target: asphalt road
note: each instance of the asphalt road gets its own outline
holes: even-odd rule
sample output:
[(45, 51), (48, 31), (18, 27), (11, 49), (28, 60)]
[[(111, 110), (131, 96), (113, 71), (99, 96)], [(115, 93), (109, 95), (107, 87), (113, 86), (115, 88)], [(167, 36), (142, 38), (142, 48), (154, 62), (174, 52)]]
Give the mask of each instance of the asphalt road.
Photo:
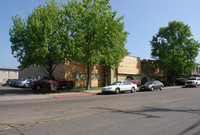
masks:
[(33, 94), (37, 92), (32, 91), (31, 88), (22, 88), (12, 87), (8, 86), (4, 87), (0, 85), (0, 96), (4, 96), (4, 95), (8, 96), (19, 95), (24, 95)]
[(151, 92), (144, 92), (128, 93), (116, 95), (115, 94), (107, 95), (100, 95), (84, 97), (73, 97), (69, 98), (47, 99), (29, 100), (19, 101), (0, 101), (0, 135), (200, 135), (200, 88), (178, 88), (176, 89), (163, 89), (163, 91), (158, 90)]

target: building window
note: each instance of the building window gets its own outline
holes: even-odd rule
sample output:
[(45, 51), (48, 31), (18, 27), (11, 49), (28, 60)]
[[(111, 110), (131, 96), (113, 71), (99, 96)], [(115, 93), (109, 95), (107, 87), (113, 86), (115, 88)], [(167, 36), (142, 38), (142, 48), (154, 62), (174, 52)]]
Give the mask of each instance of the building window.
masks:
[(87, 74), (85, 73), (81, 73), (80, 75), (80, 79), (87, 79)]
[[(87, 79), (88, 76), (87, 73), (73, 73), (72, 76), (73, 79)], [(95, 79), (100, 80), (101, 79), (101, 75), (99, 74), (91, 74), (91, 79)]]
[(95, 74), (94, 80), (95, 79), (101, 80), (99, 79), (101, 79), (101, 75), (99, 74)]
[(75, 79), (80, 79), (80, 73), (73, 73), (72, 78)]
[(100, 80), (101, 79), (101, 75), (99, 74), (91, 74), (91, 79), (95, 79)]
[(142, 73), (148, 73), (148, 63), (144, 62), (141, 63)]
[(37, 79), (40, 79), (42, 77), (39, 75), (38, 74)]

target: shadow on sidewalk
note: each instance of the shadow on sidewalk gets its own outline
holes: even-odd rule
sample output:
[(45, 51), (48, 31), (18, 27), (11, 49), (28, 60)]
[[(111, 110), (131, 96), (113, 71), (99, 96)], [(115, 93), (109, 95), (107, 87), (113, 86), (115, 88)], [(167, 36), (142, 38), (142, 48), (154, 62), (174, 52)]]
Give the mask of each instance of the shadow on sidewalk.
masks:
[(8, 86), (6, 87), (0, 86), (0, 96), (7, 95), (22, 95), (37, 94), (42, 94), (55, 93), (59, 93), (64, 92), (63, 90), (53, 91), (49, 91), (43, 90), (35, 91), (30, 88), (24, 88), (12, 87)]

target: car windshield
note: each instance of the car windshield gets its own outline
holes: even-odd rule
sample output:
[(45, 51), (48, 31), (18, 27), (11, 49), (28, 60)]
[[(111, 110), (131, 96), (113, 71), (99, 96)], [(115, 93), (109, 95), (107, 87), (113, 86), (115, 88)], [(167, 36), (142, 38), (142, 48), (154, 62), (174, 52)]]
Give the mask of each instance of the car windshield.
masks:
[(153, 84), (153, 81), (149, 81), (151, 82), (147, 82), (143, 85), (149, 85)]
[(122, 83), (120, 82), (115, 82), (111, 85), (120, 85)]
[(196, 80), (196, 78), (191, 78), (188, 80)]

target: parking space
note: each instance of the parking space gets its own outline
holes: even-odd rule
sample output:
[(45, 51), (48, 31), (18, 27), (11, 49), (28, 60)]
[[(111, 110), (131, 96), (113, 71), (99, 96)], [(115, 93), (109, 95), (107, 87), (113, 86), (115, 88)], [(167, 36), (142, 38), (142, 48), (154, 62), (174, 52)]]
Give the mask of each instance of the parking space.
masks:
[(0, 96), (5, 95), (20, 95), (33, 94), (34, 92), (34, 90), (33, 92), (31, 88), (21, 88), (6, 86), (7, 87), (1, 86), (0, 87)]

